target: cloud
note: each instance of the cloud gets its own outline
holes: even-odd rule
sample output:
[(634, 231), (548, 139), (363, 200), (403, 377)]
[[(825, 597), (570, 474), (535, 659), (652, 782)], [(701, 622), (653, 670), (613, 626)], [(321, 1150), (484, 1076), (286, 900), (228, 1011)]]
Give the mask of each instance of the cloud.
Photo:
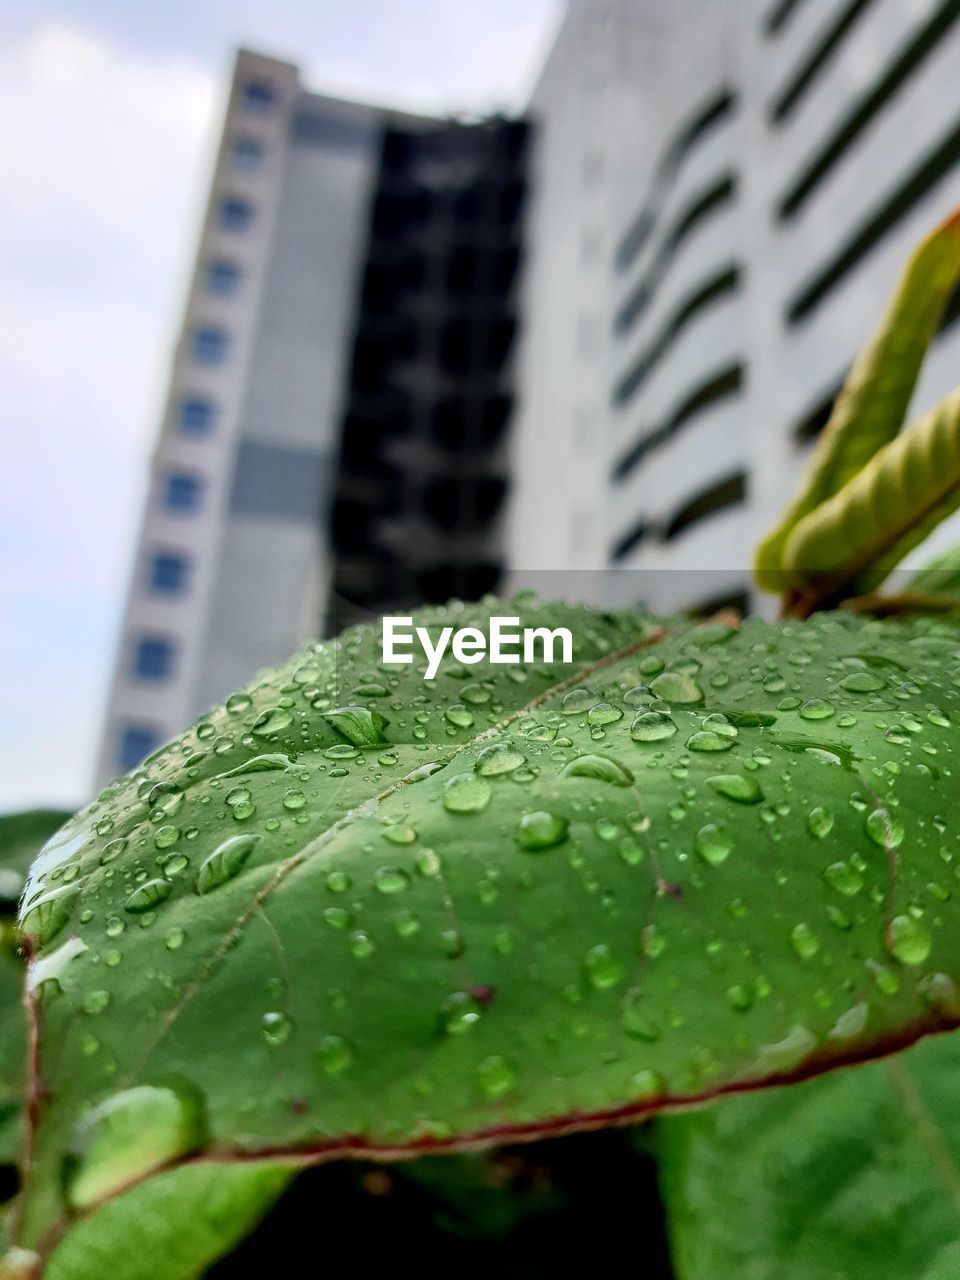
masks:
[(84, 797), (90, 780), (122, 598), (177, 303), (187, 273), (182, 251), (192, 242), (215, 106), (214, 79), (179, 59), (154, 60), (131, 55), (64, 25), (46, 24), (0, 49), (0, 222), (5, 229), (0, 241), (0, 432), (5, 491), (0, 523), (0, 669), (4, 674), (5, 723), (16, 727), (0, 745), (0, 810), (46, 799), (72, 803)]

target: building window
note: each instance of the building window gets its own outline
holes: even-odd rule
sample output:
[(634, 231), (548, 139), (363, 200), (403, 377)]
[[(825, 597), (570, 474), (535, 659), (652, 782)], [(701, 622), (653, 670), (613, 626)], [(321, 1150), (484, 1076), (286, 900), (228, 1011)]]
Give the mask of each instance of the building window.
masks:
[(253, 221), (254, 211), (249, 201), (236, 197), (227, 197), (221, 201), (219, 208), (219, 220), (221, 229), (232, 232), (244, 232), (248, 230)]
[(277, 96), (275, 87), (269, 80), (259, 79), (252, 79), (243, 86), (242, 95), (244, 106), (249, 110), (264, 114), (270, 112), (274, 107)]
[(117, 767), (124, 772), (132, 770), (157, 748), (162, 741), (161, 734), (154, 726), (145, 724), (129, 724), (122, 727), (119, 736), (117, 752)]
[(179, 402), (177, 420), (179, 429), (184, 435), (204, 436), (210, 433), (215, 425), (216, 407), (212, 401), (201, 397), (187, 396)]
[(207, 264), (206, 271), (206, 286), (209, 293), (222, 297), (232, 297), (238, 291), (241, 275), (240, 267), (235, 263), (227, 260), (215, 260)]
[(179, 513), (196, 512), (201, 505), (202, 491), (202, 482), (199, 476), (185, 473), (175, 472), (168, 475), (165, 483), (164, 504), (167, 510)]
[(223, 364), (227, 356), (229, 344), (229, 338), (226, 330), (201, 325), (192, 332), (191, 349), (193, 359), (198, 363), (209, 366), (214, 366)]
[(190, 564), (187, 556), (180, 552), (156, 552), (151, 558), (149, 572), (150, 589), (154, 592), (164, 594), (181, 594), (187, 590)]
[(173, 673), (175, 651), (173, 642), (167, 637), (154, 635), (142, 636), (137, 642), (134, 650), (133, 673), (138, 679), (159, 680), (169, 679)]
[(252, 172), (258, 170), (263, 162), (264, 154), (264, 146), (260, 140), (249, 136), (240, 136), (233, 141), (231, 148), (231, 160), (234, 168), (246, 172)]

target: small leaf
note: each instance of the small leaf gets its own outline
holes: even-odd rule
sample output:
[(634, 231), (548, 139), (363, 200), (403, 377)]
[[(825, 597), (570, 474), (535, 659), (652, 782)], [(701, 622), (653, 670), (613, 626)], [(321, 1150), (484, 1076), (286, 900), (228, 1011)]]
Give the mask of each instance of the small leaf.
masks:
[(897, 435), (904, 421), (922, 361), (948, 297), (960, 273), (960, 211), (949, 218), (922, 242), (911, 258), (878, 331), (856, 361), (815, 450), (799, 492), (789, 504), (776, 528), (762, 541), (756, 553), (755, 570), (760, 588), (775, 593), (785, 592), (794, 580), (785, 550), (796, 525), (844, 487), (880, 449)]
[(960, 604), (960, 546), (955, 546), (932, 560), (925, 566), (914, 574), (907, 585), (907, 592), (918, 597), (946, 598), (955, 600)]
[(903, 558), (960, 505), (960, 392), (954, 392), (881, 451), (841, 490), (795, 527), (784, 550), (784, 565), (791, 581), (802, 595), (806, 609), (818, 607), (846, 591), (858, 594), (873, 590)]
[(0, 816), (0, 911), (6, 905), (14, 912), (31, 863), (37, 852), (56, 830), (66, 822), (70, 814), (61, 810), (38, 809)]
[(167, 1172), (106, 1203), (90, 1217), (75, 1224), (51, 1258), (43, 1280), (90, 1280), (108, 1276), (113, 1280), (192, 1280), (252, 1229), (284, 1189), (292, 1174), (288, 1167), (275, 1161), (252, 1165), (211, 1163), (189, 1165)]
[[(835, 1280), (839, 1276), (889, 1280), (949, 1280), (960, 1274), (960, 1115), (956, 1103), (956, 1081), (960, 1066), (960, 1034), (932, 1038), (903, 1054), (849, 1071), (836, 1072), (788, 1090), (776, 1090), (725, 1100), (703, 1110), (660, 1120), (656, 1139), (677, 1280), (720, 1280), (748, 1275), (754, 1280)], [(875, 1001), (853, 999), (834, 1024), (836, 1037), (859, 1037), (876, 1015)]]

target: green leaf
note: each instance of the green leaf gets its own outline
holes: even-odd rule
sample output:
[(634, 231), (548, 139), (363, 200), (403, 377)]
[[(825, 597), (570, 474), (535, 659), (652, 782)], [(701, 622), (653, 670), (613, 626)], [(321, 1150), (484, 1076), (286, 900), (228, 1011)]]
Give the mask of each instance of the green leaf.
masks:
[(67, 814), (50, 810), (34, 810), (0, 817), (0, 1164), (16, 1161), (20, 1146), (26, 1046), (26, 1031), (23, 1007), (24, 962), (18, 951), (12, 916), (24, 884), (30, 863), (43, 843), (65, 820)]
[(74, 1226), (51, 1258), (45, 1273), (46, 1280), (89, 1280), (110, 1275), (111, 1280), (191, 1280), (251, 1230), (280, 1195), (291, 1176), (290, 1167), (276, 1161), (250, 1165), (205, 1164), (189, 1165), (164, 1173), (103, 1205), (96, 1213)]
[(792, 581), (798, 587), (806, 609), (816, 608), (847, 590), (857, 595), (874, 589), (904, 557), (960, 506), (960, 392), (954, 392), (881, 451), (839, 492), (796, 526), (784, 550), (784, 563)]
[(960, 546), (956, 546), (936, 557), (912, 576), (907, 587), (908, 593), (921, 597), (944, 598), (960, 600)]
[(773, 531), (758, 545), (754, 568), (761, 589), (782, 594), (795, 582), (790, 559), (784, 552), (796, 526), (855, 477), (881, 447), (893, 439), (902, 427), (924, 356), (960, 270), (960, 213), (954, 214), (922, 242), (910, 260), (893, 299), (873, 339), (857, 359), (817, 445), (800, 488)]
[[(872, 1280), (953, 1280), (960, 1272), (960, 1123), (956, 1087), (960, 1061), (960, 1035), (933, 1037), (904, 1054), (851, 1071), (837, 1072), (791, 1089), (764, 1091), (660, 1122), (658, 1149), (677, 1280), (834, 1280), (869, 1276)], [(874, 1016), (865, 1001), (865, 1017)]]
[(6, 905), (13, 912), (22, 889), (31, 862), (46, 841), (70, 816), (69, 812), (47, 809), (37, 809), (0, 816), (0, 913)]
[[(33, 866), (23, 925), (38, 930), (30, 984), (38, 1025), (37, 1102), (17, 1238), (22, 1247), (46, 1249), (82, 1207), (148, 1172), (185, 1161), (426, 1155), (607, 1124), (722, 1091), (806, 1075), (958, 1021), (960, 930), (942, 853), (956, 850), (960, 628), (937, 619), (885, 624), (837, 614), (779, 628), (751, 619), (740, 630), (493, 602), (420, 617), (422, 625), (486, 625), (488, 614), (519, 613), (523, 626), (568, 626), (576, 642), (573, 666), (469, 666), (445, 658), (434, 683), (422, 680), (423, 664), (381, 666), (378, 629), (357, 628), (335, 645), (313, 647), (216, 710), (65, 827)], [(331, 723), (331, 713), (376, 697), (386, 744), (359, 747)], [(235, 834), (261, 836), (232, 877), (199, 894), (199, 869)], [(875, 1012), (867, 1027), (847, 1034), (842, 1015), (870, 989)], [(286, 756), (287, 766), (261, 768), (263, 756)]]
[(26, 1049), (26, 1026), (23, 1005), (25, 964), (17, 949), (17, 938), (11, 922), (0, 920), (0, 1162), (9, 1164), (16, 1161), (20, 1149)]

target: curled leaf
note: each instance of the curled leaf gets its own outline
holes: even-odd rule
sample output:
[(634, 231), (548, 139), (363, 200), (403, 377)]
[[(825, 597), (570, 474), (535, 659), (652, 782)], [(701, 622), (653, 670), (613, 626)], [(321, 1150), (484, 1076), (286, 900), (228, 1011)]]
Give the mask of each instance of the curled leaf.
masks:
[(784, 549), (784, 563), (791, 582), (802, 595), (806, 611), (845, 593), (856, 594), (869, 591), (879, 584), (913, 547), (917, 546), (960, 505), (960, 392), (954, 392), (882, 450), (840, 491), (796, 525)]
[(960, 211), (949, 218), (923, 241), (911, 258), (877, 332), (856, 361), (816, 447), (799, 490), (786, 509), (775, 529), (759, 544), (754, 561), (760, 588), (777, 594), (796, 584), (787, 545), (798, 524), (844, 487), (901, 429), (924, 357), (944, 307), (960, 273)]

